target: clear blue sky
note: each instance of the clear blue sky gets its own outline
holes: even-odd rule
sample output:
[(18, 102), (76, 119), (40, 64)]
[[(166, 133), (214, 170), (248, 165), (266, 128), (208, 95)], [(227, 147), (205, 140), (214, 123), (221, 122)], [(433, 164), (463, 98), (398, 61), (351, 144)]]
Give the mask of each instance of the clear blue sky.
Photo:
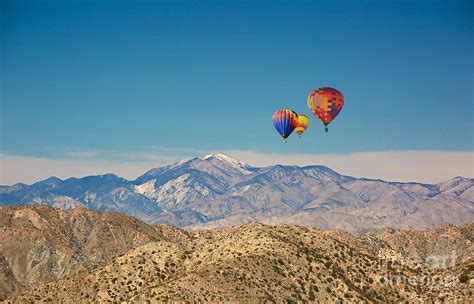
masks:
[[(264, 152), (319, 153), (347, 153), (364, 151), (413, 150), (473, 151), (473, 135), (474, 7), (472, 1), (329, 1), (321, 2), (299, 1), (219, 1), (138, 2), (134, 1), (2, 1), (0, 12), (1, 26), (1, 153), (13, 155), (54, 157), (66, 150), (94, 150), (135, 151), (166, 147), (207, 150), (254, 150)], [(271, 124), (271, 115), (276, 109), (289, 108), (310, 115), (305, 99), (311, 90), (321, 86), (333, 86), (345, 95), (345, 107), (325, 135), (319, 122), (311, 115), (312, 125), (301, 141), (294, 135), (285, 146)]]

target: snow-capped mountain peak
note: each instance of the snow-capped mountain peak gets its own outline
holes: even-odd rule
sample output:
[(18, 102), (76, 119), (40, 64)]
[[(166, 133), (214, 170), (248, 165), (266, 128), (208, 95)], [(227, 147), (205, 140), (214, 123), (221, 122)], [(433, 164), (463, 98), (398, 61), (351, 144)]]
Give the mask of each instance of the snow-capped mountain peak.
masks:
[(238, 169), (240, 170), (238, 171), (244, 171), (241, 173), (250, 173), (250, 170), (252, 167), (245, 163), (234, 159), (226, 155), (217, 153), (218, 154), (210, 154), (200, 158), (202, 160), (213, 161), (217, 161)]
[(210, 154), (203, 157), (200, 159), (207, 160), (213, 158), (217, 159), (231, 163), (241, 163), (241, 162), (230, 157), (226, 155), (217, 153), (215, 154)]

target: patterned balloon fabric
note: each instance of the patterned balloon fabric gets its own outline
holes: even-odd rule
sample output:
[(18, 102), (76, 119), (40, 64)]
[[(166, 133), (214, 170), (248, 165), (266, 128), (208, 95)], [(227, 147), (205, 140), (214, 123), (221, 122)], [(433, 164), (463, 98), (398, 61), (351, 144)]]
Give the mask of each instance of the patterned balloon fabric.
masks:
[(311, 110), (316, 117), (322, 122), (325, 127), (334, 120), (341, 110), (344, 104), (344, 99), (342, 94), (337, 90), (333, 88), (327, 87), (323, 87), (315, 90), (311, 92), (308, 98), (308, 105)]

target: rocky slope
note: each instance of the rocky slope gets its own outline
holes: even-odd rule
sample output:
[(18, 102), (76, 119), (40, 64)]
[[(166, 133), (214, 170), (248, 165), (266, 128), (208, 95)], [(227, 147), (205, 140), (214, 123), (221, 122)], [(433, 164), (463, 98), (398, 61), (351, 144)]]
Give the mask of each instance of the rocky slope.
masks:
[(115, 213), (100, 213), (85, 209), (77, 209), (66, 211), (41, 205), (0, 207), (0, 277), (7, 278), (0, 281), (0, 298), (17, 293), (43, 282), (52, 281), (84, 269), (103, 264), (110, 259), (147, 243), (168, 238), (164, 227), (172, 229), (168, 226), (150, 226), (134, 218)]
[(152, 169), (131, 182), (112, 174), (63, 180), (52, 178), (30, 185), (0, 186), (0, 205), (31, 204), (44, 204), (68, 209), (82, 207), (100, 211), (115, 211), (134, 216), (151, 224), (162, 223), (195, 229), (227, 227), (256, 221), (269, 224), (285, 223), (310, 226), (326, 229), (343, 229), (349, 231), (388, 227), (407, 229), (427, 230), (445, 222), (457, 225), (474, 221), (474, 179), (458, 177), (443, 183), (432, 185), (416, 183), (396, 183), (343, 176), (324, 166), (311, 166), (303, 167), (278, 165), (262, 168), (253, 167), (221, 154), (215, 154), (176, 163), (165, 167)]
[[(2, 207), (1, 235), (2, 239), (0, 276), (8, 279), (1, 287), (3, 293), (11, 296), (12, 278), (27, 284), (23, 293), (15, 298), (11, 297), (5, 302), (48, 301), (69, 303), (107, 301), (126, 302), (163, 301), (216, 302), (310, 301), (379, 302), (417, 302), (442, 301), (466, 303), (472, 298), (474, 273), (473, 252), (473, 223), (459, 227), (447, 225), (425, 232), (388, 229), (370, 231), (357, 236), (341, 231), (326, 231), (315, 228), (287, 225), (271, 226), (253, 223), (242, 226), (213, 230), (188, 232), (167, 226), (151, 226), (131, 218), (112, 213), (100, 213), (84, 210), (65, 211), (42, 206)], [(453, 264), (447, 263), (442, 268), (431, 264), (430, 255), (442, 258), (453, 251), (457, 254)], [(52, 249), (68, 252), (71, 257), (64, 259), (65, 254), (57, 254), (50, 258)], [(26, 253), (17, 258), (14, 251)], [(35, 267), (38, 262), (43, 266), (31, 272)], [(97, 227), (82, 230), (76, 227)], [(82, 260), (80, 267), (75, 260)]]

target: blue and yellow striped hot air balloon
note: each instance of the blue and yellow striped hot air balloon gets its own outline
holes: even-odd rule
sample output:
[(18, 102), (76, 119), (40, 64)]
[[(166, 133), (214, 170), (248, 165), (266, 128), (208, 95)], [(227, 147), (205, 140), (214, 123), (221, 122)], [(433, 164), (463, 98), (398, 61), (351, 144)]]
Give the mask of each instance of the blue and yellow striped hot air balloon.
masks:
[(287, 143), (287, 138), (294, 130), (297, 124), (298, 116), (295, 111), (287, 109), (279, 110), (274, 113), (272, 117), (272, 121), (275, 128), (282, 137), (284, 142)]

